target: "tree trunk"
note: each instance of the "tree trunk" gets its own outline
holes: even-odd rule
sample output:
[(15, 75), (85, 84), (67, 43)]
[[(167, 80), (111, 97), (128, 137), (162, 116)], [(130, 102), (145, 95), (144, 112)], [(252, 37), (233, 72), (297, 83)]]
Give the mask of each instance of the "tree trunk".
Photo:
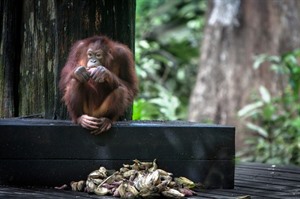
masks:
[(15, 5), (21, 5), (23, 1), (13, 0), (2, 0), (0, 3), (0, 26), (1, 30), (0, 41), (0, 116), (7, 117), (12, 117), (17, 116), (18, 112), (18, 78), (19, 68), (15, 66), (20, 64), (20, 43), (19, 36), (21, 21), (21, 11), (20, 7)]
[(263, 84), (274, 92), (278, 86), (274, 74), (270, 73), (268, 68), (262, 67), (258, 70), (254, 71), (252, 67), (255, 55), (262, 54), (280, 54), (284, 52), (292, 50), (300, 46), (300, 39), (299, 35), (300, 25), (300, 1), (296, 0), (268, 0), (264, 1), (258, 0), (230, 0), (226, 1), (220, 0), (209, 1), (204, 38), (202, 42), (201, 51), (200, 64), (196, 83), (190, 99), (189, 116), (189, 120), (194, 121), (210, 121), (215, 123), (233, 125), (239, 126), (237, 118), (237, 111), (245, 105), (249, 101), (249, 96), (253, 91), (257, 91), (259, 85)]

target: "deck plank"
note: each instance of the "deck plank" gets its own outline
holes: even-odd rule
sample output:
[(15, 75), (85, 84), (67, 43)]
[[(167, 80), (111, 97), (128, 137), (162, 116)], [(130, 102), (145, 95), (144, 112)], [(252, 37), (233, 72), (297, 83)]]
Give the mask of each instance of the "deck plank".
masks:
[[(235, 171), (236, 174), (235, 179), (235, 184), (234, 189), (205, 189), (197, 192), (198, 196), (188, 197), (194, 199), (233, 199), (242, 196), (249, 195), (253, 199), (267, 198), (272, 199), (285, 199), (300, 198), (300, 180), (299, 175), (300, 171), (300, 167), (290, 166), (281, 166), (271, 167), (273, 165), (253, 163), (241, 163), (236, 166)], [(22, 188), (7, 186), (0, 186), (0, 198), (47, 198), (45, 199), (54, 198), (75, 198), (84, 199), (99, 198), (99, 196), (94, 195), (90, 195), (86, 193), (58, 190), (51, 188), (38, 188), (32, 187)], [(106, 196), (101, 198), (110, 199), (115, 197)], [(275, 176), (272, 172), (276, 172)]]

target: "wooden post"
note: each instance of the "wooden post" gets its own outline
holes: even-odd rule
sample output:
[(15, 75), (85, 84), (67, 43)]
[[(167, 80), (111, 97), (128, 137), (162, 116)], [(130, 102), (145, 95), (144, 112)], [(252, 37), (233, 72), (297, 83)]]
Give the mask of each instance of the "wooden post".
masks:
[(135, 0), (106, 0), (102, 1), (94, 0), (87, 0), (79, 1), (75, 0), (61, 1), (49, 0), (51, 1), (34, 0), (21, 2), (14, 0), (6, 0), (0, 2), (0, 6), (3, 28), (1, 38), (0, 85), (0, 102), (1, 106), (0, 117), (4, 117), (38, 115), (45, 118), (52, 119), (63, 119), (67, 118), (66, 110), (64, 106), (61, 102), (61, 95), (58, 90), (57, 85), (59, 80), (60, 72), (65, 63), (71, 45), (77, 40), (96, 35), (103, 34), (113, 39), (126, 44), (133, 50), (134, 44)]
[(18, 84), (19, 74), (20, 52), (20, 39), (21, 12), (21, 8), (15, 5), (22, 5), (22, 1), (14, 0), (4, 0), (0, 2), (0, 24), (1, 31), (0, 40), (0, 117), (13, 117), (18, 115)]

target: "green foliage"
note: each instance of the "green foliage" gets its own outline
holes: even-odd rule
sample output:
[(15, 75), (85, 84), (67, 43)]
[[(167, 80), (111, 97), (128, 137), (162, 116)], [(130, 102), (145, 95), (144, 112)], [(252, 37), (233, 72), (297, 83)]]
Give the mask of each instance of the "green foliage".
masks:
[(250, 147), (239, 154), (243, 160), (256, 161), (267, 163), (280, 164), (293, 164), (300, 165), (300, 106), (299, 102), (300, 98), (300, 67), (299, 63), (300, 57), (300, 49), (285, 54), (281, 56), (272, 56), (264, 55), (258, 56), (254, 64), (254, 68), (259, 68), (262, 64), (266, 62), (270, 63), (271, 69), (278, 75), (280, 75), (286, 78), (288, 82), (281, 92), (275, 96), (271, 96), (270, 92), (265, 87), (261, 86), (259, 90), (260, 95), (255, 102), (248, 105), (241, 109), (238, 114), (241, 118), (245, 119), (247, 128), (254, 132), (255, 134), (246, 140), (246, 144)]
[(171, 1), (159, 0), (138, 0), (137, 5), (136, 30), (136, 44), (135, 48), (136, 68), (139, 79), (140, 87), (140, 92), (133, 109), (133, 118), (137, 120), (154, 119), (169, 120), (186, 119), (188, 102), (191, 90), (194, 84), (198, 66), (199, 48), (199, 42), (204, 22), (204, 17), (205, 1), (185, 0), (175, 0)]

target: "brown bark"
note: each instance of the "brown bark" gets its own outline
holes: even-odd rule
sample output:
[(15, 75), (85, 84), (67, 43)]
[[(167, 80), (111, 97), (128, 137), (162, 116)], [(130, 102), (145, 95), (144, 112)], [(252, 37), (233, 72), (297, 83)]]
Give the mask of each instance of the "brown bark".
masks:
[[(238, 110), (248, 103), (249, 96), (253, 91), (257, 91), (258, 85), (264, 85), (276, 93), (277, 81), (275, 74), (270, 73), (268, 67), (262, 67), (258, 70), (254, 71), (253, 66), (254, 56), (260, 54), (280, 54), (294, 49), (300, 46), (300, 39), (299, 35), (300, 25), (300, 1), (296, 0), (268, 0), (264, 1), (258, 0), (232, 0), (222, 5), (218, 4), (223, 1), (210, 1), (208, 12), (204, 38), (202, 42), (200, 64), (196, 84), (190, 99), (189, 116), (189, 120), (194, 121), (211, 121), (215, 123), (233, 125), (239, 125), (236, 115)], [(234, 12), (234, 5), (238, 3), (237, 12)], [(232, 6), (230, 10), (229, 4)]]

